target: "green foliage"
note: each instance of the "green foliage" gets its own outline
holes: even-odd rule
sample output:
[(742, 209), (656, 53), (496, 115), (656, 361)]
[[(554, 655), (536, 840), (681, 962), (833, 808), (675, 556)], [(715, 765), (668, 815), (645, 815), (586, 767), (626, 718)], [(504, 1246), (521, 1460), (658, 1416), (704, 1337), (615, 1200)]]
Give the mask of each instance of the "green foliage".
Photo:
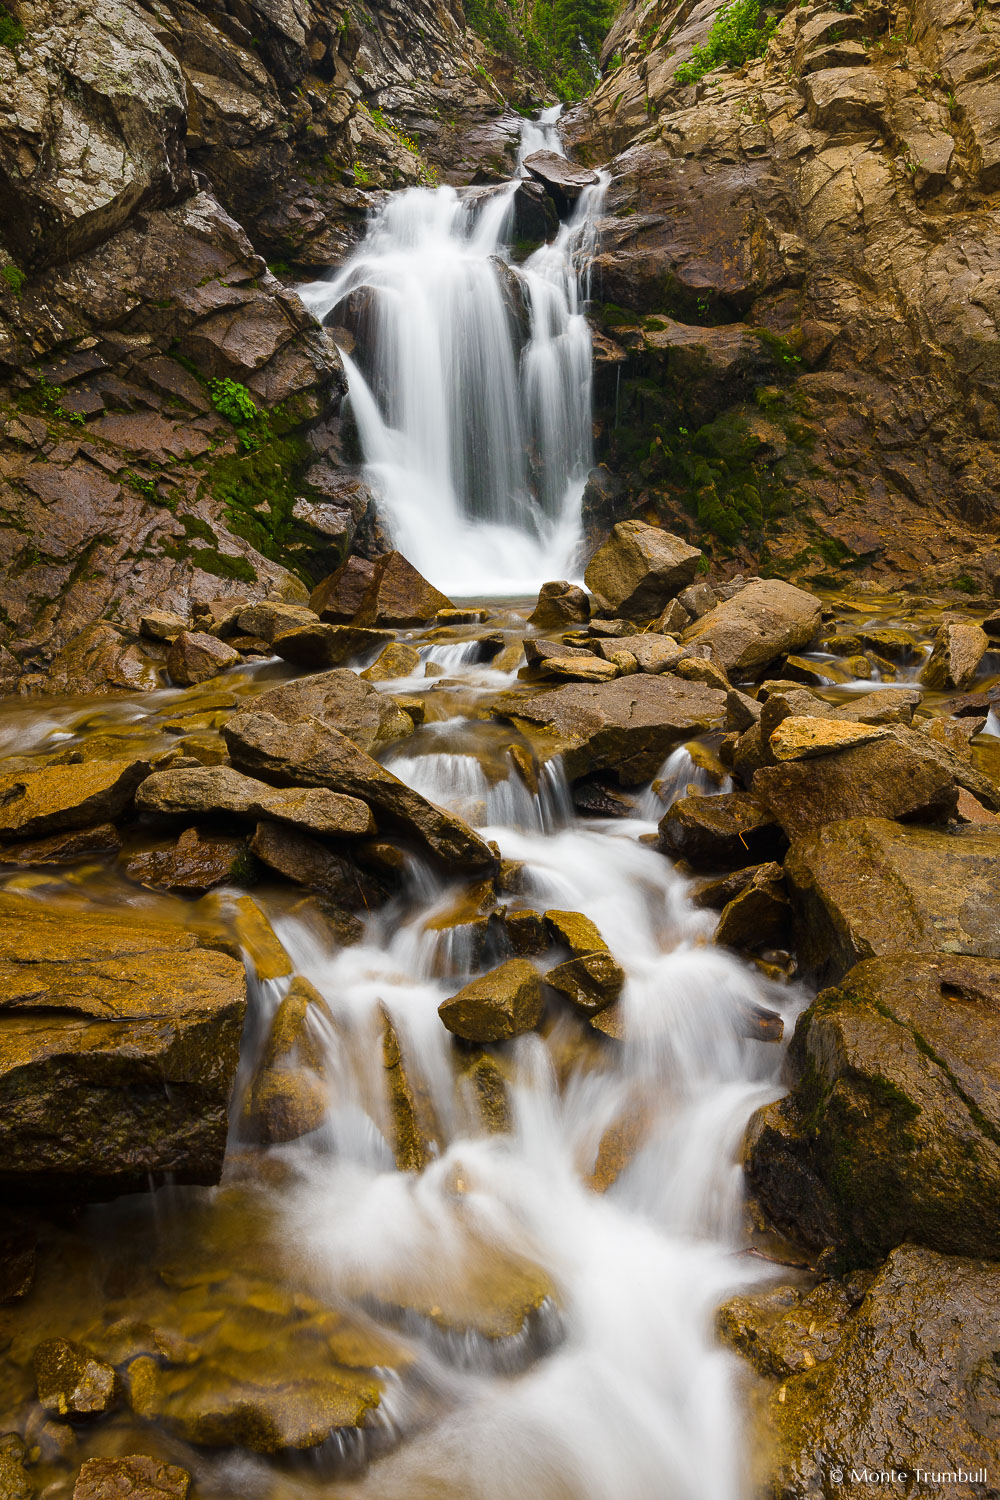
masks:
[(467, 23), (497, 53), (520, 65), (536, 69), (560, 99), (568, 103), (580, 98), (592, 88), (599, 75), (598, 61), (602, 44), (610, 26), (614, 11), (614, 0), (528, 0), (528, 4), (518, 5), (515, 0), (466, 0)]
[(210, 396), (215, 409), (236, 427), (254, 424), (261, 414), (250, 393), (244, 385), (227, 377), (222, 379), (213, 379), (210, 384)]
[(0, 4), (0, 45), (9, 49), (14, 49), (25, 40), (25, 31), (23, 25)]
[[(26, 274), (15, 264), (11, 263), (0, 267), (0, 275), (16, 297), (20, 298), (22, 291), (27, 279)], [(0, 24), (2, 24), (2, 18), (0, 18)]]
[(971, 595), (979, 594), (979, 587), (973, 577), (967, 573), (958, 573), (952, 580), (951, 583), (952, 588), (964, 593)]
[(710, 29), (705, 44), (695, 46), (691, 60), (676, 69), (675, 80), (682, 84), (694, 83), (711, 70), (721, 66), (739, 67), (751, 59), (762, 55), (776, 29), (777, 22), (773, 17), (761, 24), (761, 0), (733, 0), (719, 12)]

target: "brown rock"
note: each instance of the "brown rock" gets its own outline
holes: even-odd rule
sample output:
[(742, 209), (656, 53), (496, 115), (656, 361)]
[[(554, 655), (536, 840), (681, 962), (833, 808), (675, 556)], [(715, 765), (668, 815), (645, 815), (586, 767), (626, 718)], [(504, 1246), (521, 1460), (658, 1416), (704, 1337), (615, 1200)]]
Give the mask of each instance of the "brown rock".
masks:
[(595, 185), (599, 180), (596, 173), (586, 168), (571, 163), (561, 154), (548, 150), (540, 150), (525, 158), (524, 167), (531, 177), (541, 183), (554, 199), (563, 217), (571, 206), (575, 202), (586, 187)]
[(439, 1153), (441, 1134), (430, 1094), (424, 1082), (404, 1058), (396, 1029), (388, 1013), (382, 1010), (382, 1058), (385, 1071), (390, 1115), (391, 1138), (396, 1166), (399, 1171), (421, 1171)]
[(651, 673), (660, 673), (674, 669), (680, 661), (682, 654), (681, 648), (673, 638), (653, 632), (642, 632), (628, 637), (626, 641), (606, 640), (600, 641), (597, 648), (600, 655), (611, 662), (624, 649), (631, 655), (640, 671)]
[(529, 623), (541, 629), (558, 630), (572, 623), (586, 623), (590, 616), (590, 602), (584, 590), (563, 580), (544, 583), (541, 588), (534, 608), (528, 618)]
[(383, 821), (412, 837), (436, 859), (458, 869), (487, 869), (495, 863), (490, 847), (457, 816), (434, 806), (357, 747), (347, 736), (314, 720), (289, 726), (270, 714), (244, 712), (231, 719), (223, 732), (233, 761), (247, 770), (262, 772), (278, 782), (325, 787), (365, 801), (375, 812), (381, 826)]
[(25, 866), (44, 864), (67, 864), (76, 862), (83, 858), (117, 853), (121, 847), (121, 839), (113, 825), (106, 823), (29, 842), (0, 845), (0, 864), (15, 864)]
[(820, 626), (820, 603), (814, 596), (777, 579), (753, 579), (735, 595), (707, 613), (684, 633), (684, 644), (710, 645), (714, 657), (729, 675), (752, 673), (783, 654), (808, 645)]
[(173, 682), (182, 686), (190, 686), (206, 681), (240, 661), (239, 653), (215, 637), (202, 632), (192, 632), (185, 630), (176, 637), (167, 654), (167, 670)]
[(941, 691), (967, 688), (974, 679), (982, 658), (989, 646), (989, 638), (980, 625), (964, 622), (952, 622), (939, 627), (931, 655), (921, 673), (921, 681), (929, 688)]
[(786, 842), (774, 816), (755, 796), (738, 791), (709, 797), (688, 796), (674, 803), (661, 820), (659, 826), (660, 846), (668, 853), (686, 860), (697, 868), (718, 869), (736, 868), (780, 857)]
[(183, 616), (167, 611), (153, 610), (143, 615), (140, 622), (141, 633), (155, 640), (171, 642), (180, 634), (188, 628), (188, 622)]
[(144, 886), (187, 894), (201, 894), (217, 885), (232, 883), (247, 884), (254, 864), (248, 858), (246, 839), (203, 835), (197, 828), (189, 828), (179, 838), (175, 846), (169, 849), (148, 851), (133, 856), (124, 863), (124, 872), (128, 879)]
[(252, 700), (251, 711), (270, 714), (288, 724), (309, 718), (340, 731), (366, 751), (411, 733), (414, 723), (390, 695), (380, 692), (352, 670), (342, 669), (319, 673), (268, 689)]
[(64, 1418), (78, 1418), (104, 1414), (114, 1405), (117, 1392), (117, 1378), (114, 1369), (80, 1345), (58, 1337), (39, 1344), (34, 1351), (33, 1362), (39, 1402), (46, 1410)]
[(271, 819), (326, 837), (361, 837), (374, 831), (374, 820), (368, 807), (359, 799), (338, 794), (323, 788), (275, 788), (222, 765), (156, 772), (144, 781), (135, 799), (138, 809), (171, 816), (209, 816), (223, 814), (254, 820)]
[(380, 904), (385, 894), (374, 879), (344, 854), (335, 851), (299, 829), (262, 820), (250, 841), (250, 850), (261, 862), (287, 879), (320, 892), (336, 905), (352, 910)]
[(805, 760), (886, 738), (889, 732), (886, 727), (849, 723), (833, 719), (814, 717), (801, 717), (790, 715), (782, 720), (767, 739), (770, 752), (778, 762)]
[(594, 922), (580, 912), (551, 909), (544, 912), (544, 920), (554, 941), (565, 945), (575, 957), (600, 951), (608, 951), (605, 940)]
[(547, 971), (545, 975), (545, 982), (564, 996), (578, 1009), (590, 1016), (614, 1004), (624, 987), (626, 976), (624, 971), (605, 947), (603, 950), (577, 956)]
[(356, 626), (398, 627), (421, 624), (432, 619), (440, 609), (454, 607), (449, 599), (425, 580), (403, 555), (397, 552), (389, 552), (377, 560), (368, 588), (353, 621)]
[(762, 767), (752, 775), (753, 795), (770, 811), (791, 838), (823, 824), (847, 818), (869, 817), (915, 819), (929, 822), (946, 820), (955, 813), (958, 789), (953, 772), (922, 748), (920, 735), (915, 746), (893, 738), (853, 747), (812, 760)]
[(50, 692), (69, 694), (103, 694), (130, 691), (153, 691), (160, 685), (156, 666), (146, 658), (140, 648), (107, 622), (99, 621), (74, 635), (53, 660), (49, 669), (47, 686)]
[(608, 615), (623, 615), (635, 619), (647, 619), (659, 615), (670, 598), (693, 579), (701, 552), (669, 533), (635, 520), (615, 524), (609, 539), (592, 558), (585, 573), (585, 580), (600, 609)]
[(420, 665), (421, 659), (419, 651), (414, 647), (402, 642), (394, 642), (384, 648), (371, 666), (364, 670), (360, 675), (363, 680), (374, 682), (403, 678), (413, 675)]
[(542, 985), (538, 972), (528, 960), (516, 957), (472, 981), (439, 1007), (439, 1014), (447, 1030), (467, 1041), (483, 1043), (503, 1041), (531, 1030), (539, 1023), (543, 1009)]
[(190, 1474), (177, 1466), (159, 1462), (144, 1455), (132, 1455), (120, 1458), (95, 1458), (87, 1460), (81, 1469), (74, 1488), (72, 1500), (187, 1500), (190, 1487)]
[(760, 867), (754, 871), (750, 880), (724, 907), (714, 937), (715, 944), (743, 951), (780, 945), (787, 937), (791, 927), (791, 907), (784, 890), (784, 885), (779, 869), (777, 877), (770, 873), (779, 867), (772, 864)]
[(92, 761), (62, 766), (51, 766), (0, 777), (0, 840), (6, 841), (88, 827), (95, 823), (112, 821), (121, 816), (131, 803), (135, 791), (150, 769), (148, 762), (142, 760)]
[(357, 555), (351, 555), (342, 566), (316, 586), (310, 598), (310, 606), (321, 620), (331, 623), (348, 623), (353, 619), (361, 605), (374, 574), (375, 564)]
[(327, 624), (318, 622), (293, 627), (277, 635), (271, 644), (276, 655), (299, 666), (317, 670), (343, 666), (347, 662), (364, 656), (380, 646), (391, 643), (391, 632), (352, 625)]
[(270, 645), (278, 636), (316, 623), (316, 614), (308, 607), (272, 599), (245, 604), (237, 616), (233, 633), (264, 640)]

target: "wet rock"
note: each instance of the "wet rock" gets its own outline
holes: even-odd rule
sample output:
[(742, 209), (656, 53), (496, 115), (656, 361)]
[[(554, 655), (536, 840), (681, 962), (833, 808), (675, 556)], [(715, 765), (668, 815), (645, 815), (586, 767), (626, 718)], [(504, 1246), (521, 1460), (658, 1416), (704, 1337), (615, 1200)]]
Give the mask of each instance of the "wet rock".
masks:
[(965, 622), (952, 622), (939, 627), (931, 655), (921, 673), (921, 681), (926, 687), (941, 691), (967, 688), (973, 681), (982, 658), (989, 646), (989, 637), (981, 626)]
[(660, 847), (669, 854), (686, 860), (699, 869), (732, 869), (781, 857), (786, 841), (772, 813), (753, 795), (738, 791), (710, 797), (688, 796), (674, 803), (661, 820), (659, 826)]
[(188, 619), (169, 611), (152, 610), (142, 616), (140, 623), (141, 633), (155, 640), (173, 642), (177, 636), (188, 629)]
[(732, 598), (721, 603), (688, 628), (683, 637), (684, 645), (709, 645), (715, 659), (728, 674), (752, 674), (785, 653), (807, 646), (820, 628), (821, 605), (814, 596), (778, 579), (753, 579)]
[(515, 956), (526, 957), (543, 953), (551, 943), (546, 925), (540, 914), (532, 910), (516, 910), (512, 911), (508, 909), (504, 917), (504, 928)]
[(289, 725), (310, 717), (338, 730), (367, 752), (412, 732), (413, 722), (390, 695), (380, 692), (352, 670), (340, 669), (320, 673), (268, 689), (252, 700), (252, 711), (269, 714)]
[(34, 1351), (33, 1362), (38, 1399), (44, 1409), (63, 1418), (91, 1417), (106, 1413), (114, 1405), (117, 1393), (117, 1378), (114, 1368), (96, 1357), (82, 1345), (57, 1337), (39, 1344)]
[(8, 1215), (6, 1223), (0, 1231), (0, 1304), (16, 1300), (26, 1295), (34, 1283), (36, 1263), (37, 1233), (29, 1218), (23, 1218), (18, 1215)]
[(344, 853), (338, 852), (299, 829), (265, 820), (259, 823), (250, 842), (250, 850), (262, 863), (288, 880), (321, 893), (333, 904), (351, 910), (381, 905), (387, 893), (380, 883)]
[(766, 864), (757, 868), (742, 889), (724, 906), (714, 937), (716, 944), (742, 951), (779, 946), (787, 939), (791, 926), (791, 907), (785, 891), (780, 869), (774, 864)]
[(353, 621), (356, 626), (394, 628), (425, 623), (433, 618), (440, 609), (453, 607), (451, 601), (423, 578), (401, 553), (391, 552), (379, 558), (375, 565), (371, 580)]
[(238, 898), (232, 905), (233, 926), (242, 951), (246, 953), (258, 978), (262, 980), (272, 980), (290, 975), (292, 971), (291, 962), (263, 911), (252, 897), (245, 895)]
[(53, 660), (49, 669), (47, 687), (50, 692), (70, 694), (104, 694), (131, 691), (152, 691), (160, 685), (157, 670), (137, 645), (108, 623), (100, 621), (74, 634)]
[(630, 818), (636, 816), (637, 808), (633, 799), (623, 794), (602, 777), (575, 782), (572, 791), (573, 804), (579, 814), (601, 818)]
[(472, 1059), (461, 1075), (471, 1097), (476, 1119), (480, 1127), (489, 1134), (507, 1134), (512, 1130), (513, 1116), (508, 1079), (498, 1059), (487, 1053), (481, 1053)]
[(713, 909), (721, 912), (727, 904), (731, 902), (752, 882), (757, 878), (765, 884), (783, 880), (782, 866), (774, 860), (755, 866), (749, 866), (719, 877), (702, 879), (695, 884), (691, 897), (693, 905), (700, 909)]
[(608, 615), (624, 615), (633, 619), (647, 619), (659, 615), (670, 598), (693, 580), (701, 553), (678, 537), (639, 521), (632, 520), (616, 523), (608, 541), (597, 551), (586, 569), (585, 580), (601, 611)]
[(557, 630), (574, 623), (586, 623), (590, 616), (590, 602), (584, 590), (563, 580), (544, 583), (541, 588), (534, 608), (528, 618), (529, 623), (546, 630)]
[(245, 604), (236, 617), (235, 632), (272, 644), (278, 636), (316, 623), (316, 614), (311, 608), (274, 599), (269, 599)]
[(0, 1438), (0, 1493), (8, 1500), (32, 1500), (37, 1493), (33, 1482), (25, 1468), (23, 1461), (26, 1456), (25, 1446), (15, 1434), (8, 1434)]
[(540, 182), (526, 178), (519, 183), (513, 198), (514, 230), (516, 238), (529, 244), (541, 243), (551, 240), (558, 231), (558, 216), (553, 199)]
[(84, 828), (97, 823), (115, 821), (129, 807), (136, 789), (150, 771), (149, 762), (142, 760), (92, 760), (78, 764), (51, 766), (0, 777), (0, 840), (8, 841)]
[(885, 727), (846, 723), (838, 720), (815, 717), (801, 717), (790, 715), (782, 720), (768, 737), (768, 743), (771, 753), (778, 762), (805, 760), (855, 746), (874, 742), (887, 737), (889, 731)]
[(385, 647), (376, 659), (374, 663), (360, 674), (362, 679), (373, 682), (385, 681), (412, 676), (420, 666), (421, 659), (419, 651), (414, 647), (402, 642), (395, 642)]
[(575, 1007), (589, 1016), (606, 1009), (617, 1001), (624, 987), (626, 976), (624, 971), (605, 947), (600, 951), (582, 954), (547, 971), (544, 982), (562, 995)]
[(353, 554), (334, 572), (317, 585), (310, 597), (310, 607), (322, 621), (333, 623), (349, 623), (358, 612), (374, 576), (375, 564), (367, 559)]
[(154, 772), (140, 787), (135, 804), (141, 810), (169, 816), (199, 816), (228, 815), (252, 820), (271, 819), (326, 837), (360, 837), (375, 831), (371, 812), (362, 801), (323, 789), (276, 788), (247, 776), (226, 765)]
[(485, 1043), (502, 1041), (534, 1029), (541, 1018), (543, 1007), (542, 985), (538, 971), (527, 959), (514, 958), (472, 981), (439, 1007), (439, 1014), (447, 1030), (467, 1041)]
[(405, 1061), (396, 1028), (387, 1012), (382, 1011), (382, 1059), (385, 1072), (391, 1131), (391, 1142), (396, 1166), (399, 1171), (422, 1171), (439, 1152), (441, 1135), (430, 1093), (422, 1079)]
[[(545, 658), (544, 671), (547, 676), (569, 681), (592, 682), (608, 682), (621, 674), (622, 658), (616, 653), (618, 659), (614, 661), (602, 659), (590, 653), (581, 653), (570, 655), (552, 655)], [(629, 669), (635, 671), (634, 658), (629, 658)]]
[(240, 661), (239, 653), (219, 639), (203, 632), (193, 632), (185, 630), (179, 634), (173, 642), (167, 655), (167, 670), (173, 682), (181, 686), (191, 686), (208, 680)]
[(587, 187), (595, 185), (599, 180), (596, 173), (586, 168), (570, 163), (567, 158), (553, 151), (542, 150), (533, 153), (524, 160), (524, 168), (534, 180), (540, 182), (555, 201), (561, 217), (566, 217), (571, 207)]
[(868, 960), (849, 971), (837, 990), (826, 990), (800, 1019), (791, 1045), (790, 1062), (799, 1080), (789, 1095), (756, 1114), (747, 1133), (746, 1163), (752, 1188), (774, 1221), (814, 1247), (833, 1245), (847, 1264), (872, 1263), (904, 1239), (950, 1253), (996, 1256), (1000, 1250), (1000, 1079), (994, 1062), (1000, 1028), (1000, 963), (939, 953)]
[(670, 675), (638, 674), (603, 684), (575, 684), (527, 695), (512, 691), (493, 703), (493, 715), (512, 721), (527, 735), (539, 734), (536, 744), (552, 754), (561, 753), (567, 776), (572, 780), (599, 771), (608, 771), (624, 786), (636, 786), (653, 779), (672, 747), (723, 722), (725, 695), (700, 684), (687, 684)]
[(650, 673), (660, 673), (674, 669), (682, 657), (682, 649), (672, 637), (652, 632), (643, 632), (627, 637), (627, 641), (606, 640), (600, 641), (597, 647), (599, 654), (607, 660), (614, 660), (624, 647), (634, 660), (639, 671)]
[(84, 915), (7, 897), (3, 900), (0, 928), (0, 1012), (4, 1017), (4, 1050), (0, 1065), (0, 1179), (9, 1192), (100, 1198), (148, 1186), (149, 1175), (173, 1174), (177, 1182), (217, 1182), (226, 1145), (228, 1101), (236, 1070), (245, 1003), (244, 965), (223, 954), (198, 948), (194, 933), (130, 916)]
[(70, 864), (91, 856), (100, 856), (118, 853), (121, 847), (120, 836), (112, 824), (104, 823), (92, 827), (60, 834), (37, 840), (0, 845), (0, 864), (34, 865), (45, 864)]
[(71, 1500), (187, 1500), (190, 1487), (190, 1475), (181, 1467), (160, 1462), (144, 1455), (131, 1455), (120, 1458), (89, 1458), (81, 1468)]
[(831, 753), (816, 759), (763, 767), (754, 773), (751, 784), (755, 798), (772, 812), (790, 837), (796, 837), (824, 824), (847, 818), (900, 818), (909, 820), (944, 821), (955, 813), (958, 786), (950, 767), (940, 764), (929, 749), (924, 753), (918, 736), (916, 746), (892, 738)]
[(824, 978), (837, 978), (862, 959), (903, 953), (943, 951), (1000, 958), (1000, 929), (997, 924), (997, 883), (1000, 872), (1000, 829), (992, 825), (966, 825), (950, 831), (901, 824), (879, 818), (862, 818), (828, 824), (794, 840), (784, 865), (795, 912), (799, 950), (805, 964)]
[(296, 976), (276, 1012), (247, 1101), (248, 1125), (256, 1138), (268, 1144), (289, 1142), (318, 1128), (325, 1119), (329, 1104), (329, 1093), (324, 1077), (324, 1057), (316, 1026), (333, 1024), (325, 1001), (311, 983), (300, 976)]
[(248, 711), (233, 717), (223, 731), (233, 762), (250, 772), (259, 772), (280, 783), (322, 787), (364, 800), (375, 813), (381, 828), (383, 822), (414, 838), (429, 854), (453, 868), (474, 870), (491, 867), (495, 861), (489, 846), (455, 815), (438, 808), (403, 783), (341, 733), (314, 720), (289, 726), (270, 714)]
[(391, 632), (352, 625), (316, 623), (304, 624), (277, 634), (272, 643), (274, 654), (299, 666), (312, 669), (333, 668), (366, 655), (392, 641)]
[(128, 879), (148, 887), (188, 894), (202, 894), (214, 886), (229, 883), (252, 883), (253, 862), (248, 859), (247, 840), (233, 837), (204, 835), (194, 827), (182, 833), (173, 848), (148, 851), (135, 855), (126, 861), (123, 868)]
[(761, 1376), (783, 1378), (810, 1370), (836, 1352), (843, 1338), (853, 1309), (859, 1304), (871, 1280), (870, 1273), (856, 1273), (846, 1282), (829, 1280), (812, 1287), (781, 1285), (732, 1298), (720, 1308), (716, 1324), (722, 1340), (746, 1359)]
[(608, 951), (607, 944), (595, 923), (580, 912), (551, 909), (544, 912), (544, 920), (553, 941), (565, 945), (575, 957), (600, 951)]
[[(826, 1500), (829, 1473), (858, 1467), (857, 1453), (879, 1452), (890, 1457), (867, 1465), (876, 1472), (905, 1464), (908, 1473), (981, 1473), (986, 1484), (1000, 1457), (992, 1414), (995, 1409), (993, 1349), (998, 1339), (997, 1298), (1000, 1276), (994, 1264), (941, 1256), (909, 1244), (891, 1252), (829, 1357), (783, 1381), (769, 1401), (770, 1428), (776, 1439), (771, 1489), (789, 1500)], [(971, 1500), (982, 1483), (958, 1481), (953, 1493)]]

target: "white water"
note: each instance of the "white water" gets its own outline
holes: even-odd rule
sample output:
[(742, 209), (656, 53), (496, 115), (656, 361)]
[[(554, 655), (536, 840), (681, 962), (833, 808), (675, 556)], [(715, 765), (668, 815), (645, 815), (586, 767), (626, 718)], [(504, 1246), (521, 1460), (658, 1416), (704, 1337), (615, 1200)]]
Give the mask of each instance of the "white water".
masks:
[[(299, 287), (299, 294), (316, 317), (335, 326), (354, 308), (359, 335), (355, 358), (344, 357), (366, 467), (395, 544), (424, 574), (447, 593), (493, 596), (534, 592), (543, 580), (573, 574), (580, 537), (580, 499), (592, 461), (590, 332), (582, 309), (586, 278), (605, 186), (589, 187), (551, 245), (541, 247), (521, 267), (511, 265), (509, 249), (515, 182), (488, 193), (416, 188), (392, 194), (376, 214), (363, 244), (348, 264), (331, 279)], [(521, 155), (559, 147), (555, 111), (525, 126)]]

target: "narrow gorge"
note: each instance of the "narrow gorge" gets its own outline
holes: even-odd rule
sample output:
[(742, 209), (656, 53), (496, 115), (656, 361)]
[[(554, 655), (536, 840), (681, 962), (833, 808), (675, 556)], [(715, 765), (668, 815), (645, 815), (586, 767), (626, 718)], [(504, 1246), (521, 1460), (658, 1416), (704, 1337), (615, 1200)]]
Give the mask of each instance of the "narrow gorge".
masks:
[(4, 0), (0, 14), (0, 902), (0, 1500), (832, 1500), (836, 1496), (1000, 1498), (1000, 82), (1000, 0), (622, 0), (211, 0)]

